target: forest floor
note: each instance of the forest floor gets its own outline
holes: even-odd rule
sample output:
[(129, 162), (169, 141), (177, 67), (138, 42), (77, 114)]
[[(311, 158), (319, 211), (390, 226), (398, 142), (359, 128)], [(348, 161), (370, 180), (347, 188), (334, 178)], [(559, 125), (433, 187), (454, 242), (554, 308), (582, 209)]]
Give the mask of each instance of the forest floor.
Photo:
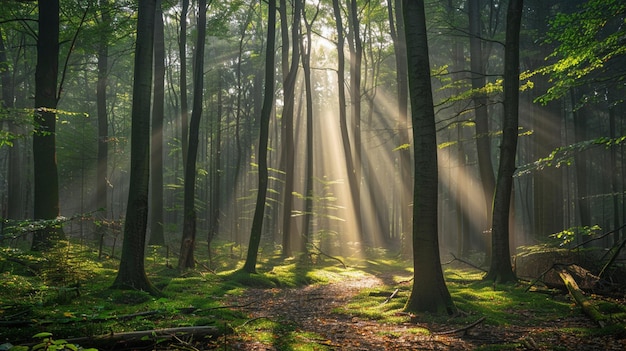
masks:
[[(595, 324), (579, 312), (551, 320), (535, 317), (535, 311), (521, 305), (509, 312), (533, 320), (531, 325), (493, 325), (487, 320), (465, 330), (459, 330), (467, 326), (452, 318), (445, 322), (412, 323), (409, 316), (405, 315), (406, 322), (396, 323), (387, 323), (361, 316), (358, 311), (350, 311), (350, 302), (365, 291), (375, 291), (379, 288), (387, 289), (389, 277), (366, 276), (346, 279), (323, 285), (317, 284), (299, 288), (249, 289), (241, 296), (232, 301), (234, 305), (242, 306), (249, 315), (248, 328), (246, 332), (235, 332), (225, 337), (216, 345), (223, 349), (238, 350), (293, 350), (292, 345), (299, 342), (310, 345), (305, 349), (320, 350), (562, 350), (626, 350), (626, 337), (625, 333), (591, 335), (581, 331), (596, 328)], [(409, 290), (411, 284), (404, 282)], [(260, 334), (269, 334), (265, 338)]]

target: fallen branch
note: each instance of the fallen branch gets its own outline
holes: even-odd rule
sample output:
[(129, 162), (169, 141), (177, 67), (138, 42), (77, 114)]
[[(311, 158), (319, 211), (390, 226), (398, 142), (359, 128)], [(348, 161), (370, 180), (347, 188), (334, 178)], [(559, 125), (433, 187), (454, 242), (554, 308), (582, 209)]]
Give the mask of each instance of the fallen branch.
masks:
[(432, 333), (434, 334), (432, 335), (445, 335), (454, 334), (460, 332), (465, 332), (483, 322), (487, 318), (484, 316), (482, 317), (476, 321), (464, 327), (452, 330), (445, 331)]
[(603, 267), (598, 275), (600, 277), (602, 277), (605, 271), (610, 267), (611, 267), (616, 260), (619, 255), (621, 251), (626, 245), (626, 240), (623, 240), (619, 246), (617, 246), (616, 250), (611, 256), (609, 260)]
[(399, 291), (399, 288), (396, 288), (392, 294), (388, 297), (386, 299), (382, 304), (384, 304), (388, 303), (391, 299), (395, 297)]
[(559, 275), (563, 281), (573, 299), (575, 300), (576, 304), (580, 306), (584, 313), (586, 315), (602, 327), (605, 325), (603, 316), (596, 306), (591, 303), (584, 295), (584, 294), (574, 279), (567, 270), (563, 267), (558, 269)]
[(463, 263), (483, 272), (487, 272), (486, 270), (470, 262), (463, 259), (457, 257), (452, 253), (449, 254), (453, 257), (453, 260), (450, 261), (444, 264), (449, 264), (455, 261), (458, 261)]
[(342, 265), (346, 270), (347, 266), (342, 260), (338, 258), (325, 253), (319, 247), (312, 243), (310, 243), (313, 247), (314, 248), (318, 251), (317, 254), (320, 255), (324, 256), (337, 261), (342, 264)]
[(194, 326), (192, 327), (184, 327), (160, 329), (118, 333), (114, 333), (90, 337), (84, 337), (69, 339), (65, 339), (68, 344), (80, 345), (83, 347), (105, 347), (109, 349), (114, 349), (117, 345), (122, 344), (126, 347), (133, 345), (140, 345), (160, 343), (166, 340), (179, 340), (179, 336), (191, 336), (195, 338), (217, 337), (223, 334), (216, 326)]

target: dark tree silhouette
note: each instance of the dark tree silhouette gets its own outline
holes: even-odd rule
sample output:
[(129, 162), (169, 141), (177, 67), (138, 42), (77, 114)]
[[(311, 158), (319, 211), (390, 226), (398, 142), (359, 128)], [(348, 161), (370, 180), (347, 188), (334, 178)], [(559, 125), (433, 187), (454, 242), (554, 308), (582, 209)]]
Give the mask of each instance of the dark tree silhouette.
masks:
[(194, 83), (192, 112), (190, 120), (187, 159), (187, 163), (185, 170), (184, 190), (183, 231), (178, 267), (181, 270), (195, 267), (194, 251), (196, 236), (196, 226), (195, 193), (196, 163), (198, 150), (200, 121), (202, 116), (203, 102), (204, 55), (205, 49), (207, 0), (200, 0), (198, 6), (199, 11), (197, 22), (197, 40), (196, 47), (193, 79)]
[(492, 255), (490, 268), (484, 279), (502, 282), (509, 282), (517, 280), (511, 265), (509, 242), (509, 219), (516, 154), (518, 133), (519, 83), (519, 36), (523, 5), (523, 0), (510, 0), (508, 7), (505, 45), (504, 88), (504, 115), (502, 139), (500, 150), (500, 161), (493, 206), (492, 243)]
[(437, 150), (435, 119), (430, 78), (430, 67), (423, 0), (403, 0), (403, 6), (406, 40), (409, 89), (413, 127), (415, 163), (414, 175), (413, 218), (413, 253), (414, 277), (412, 290), (404, 310), (411, 312), (425, 312), (454, 314), (456, 310), (446, 286), (441, 267), (439, 250), (437, 220), (438, 179)]
[[(35, 115), (36, 129), (33, 138), (34, 186), (34, 219), (39, 220), (49, 220), (56, 219), (59, 215), (59, 186), (56, 155), (56, 110), (59, 97), (57, 93), (58, 81), (59, 31), (59, 0), (50, 0), (38, 2), (39, 19), (38, 19), (39, 27), (37, 45), (37, 60), (35, 76)], [(62, 229), (55, 226), (49, 226), (36, 231), (33, 238), (32, 250), (41, 250), (49, 248), (56, 240), (64, 237)]]
[(242, 270), (249, 273), (255, 273), (259, 247), (261, 238), (265, 208), (265, 202), (267, 193), (268, 177), (267, 153), (269, 134), (269, 124), (274, 96), (274, 74), (275, 56), (274, 58), (276, 27), (276, 0), (268, 0), (268, 24), (266, 56), (264, 97), (260, 120), (260, 129), (258, 155), (258, 190), (255, 211), (251, 231), (246, 261)]
[(153, 43), (156, 0), (140, 0), (138, 9), (137, 30), (135, 53), (133, 90), (131, 138), (131, 157), (130, 180), (128, 199), (124, 229), (124, 239), (119, 271), (112, 287), (127, 288), (142, 290), (155, 294), (159, 293), (146, 276), (144, 264), (144, 255), (148, 213), (149, 172), (150, 150), (150, 116), (152, 84)]

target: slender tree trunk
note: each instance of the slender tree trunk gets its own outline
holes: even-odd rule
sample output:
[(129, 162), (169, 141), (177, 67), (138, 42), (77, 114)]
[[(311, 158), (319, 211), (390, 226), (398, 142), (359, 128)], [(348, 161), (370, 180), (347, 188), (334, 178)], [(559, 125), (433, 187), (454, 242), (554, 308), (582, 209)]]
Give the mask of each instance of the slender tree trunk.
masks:
[(194, 57), (195, 62), (194, 66), (193, 83), (194, 87), (193, 92), (193, 103), (189, 129), (189, 147), (187, 155), (187, 164), (185, 168), (184, 193), (183, 228), (183, 232), (178, 266), (179, 270), (195, 267), (194, 253), (196, 236), (196, 220), (197, 216), (195, 208), (195, 194), (196, 164), (199, 141), (199, 131), (203, 105), (203, 97), (204, 59), (206, 32), (206, 24), (207, 0), (199, 0), (198, 7), (197, 38), (196, 49)]
[(430, 312), (440, 314), (454, 314), (456, 310), (444, 281), (439, 252), (437, 215), (438, 185), (437, 148), (434, 110), (432, 96), (424, 4), (423, 0), (403, 0), (403, 9), (406, 39), (408, 78), (413, 130), (415, 163), (414, 169), (413, 224), (413, 253), (414, 277), (412, 290), (404, 309), (409, 312)]
[[(98, 140), (97, 163), (96, 186), (96, 205), (97, 209), (103, 211), (98, 214), (100, 221), (108, 218), (110, 209), (107, 210), (108, 204), (108, 130), (107, 99), (108, 57), (108, 40), (110, 33), (110, 26), (111, 20), (109, 12), (109, 4), (108, 0), (100, 0), (100, 16), (102, 28), (100, 31), (97, 68), (98, 72), (98, 78), (96, 90), (97, 119), (98, 125)], [(100, 254), (104, 241), (104, 237), (106, 233), (106, 227), (101, 224), (96, 231), (96, 236), (100, 243)]]
[(313, 140), (314, 136), (313, 123), (313, 99), (311, 70), (310, 59), (311, 61), (312, 37), (312, 26), (319, 12), (321, 2), (319, 2), (314, 15), (309, 19), (307, 18), (304, 5), (302, 8), (302, 15), (306, 30), (306, 47), (304, 47), (303, 38), (300, 42), (302, 54), (302, 62), (305, 81), (306, 99), (306, 164), (305, 207), (304, 226), (302, 232), (301, 251), (306, 252), (308, 243), (311, 237), (312, 233), (313, 205), (314, 192), (313, 187), (313, 163), (314, 153)]
[[(574, 161), (576, 180), (576, 207), (578, 211), (579, 221), (579, 226), (591, 226), (592, 222), (591, 207), (589, 195), (589, 173), (588, 169), (589, 155), (589, 150), (585, 150), (575, 154)], [(579, 110), (575, 111), (573, 116), (574, 120), (574, 126), (575, 142), (583, 142), (589, 138), (588, 131), (587, 116), (591, 114), (588, 106), (585, 103)], [(573, 98), (577, 100), (582, 97), (580, 92), (576, 91)]]
[(221, 143), (223, 104), (222, 74), (220, 69), (218, 76), (217, 109), (217, 113), (213, 122), (214, 130), (214, 138), (212, 138), (213, 150), (212, 154), (213, 166), (213, 180), (211, 188), (211, 217), (209, 221), (210, 224), (207, 237), (209, 260), (212, 264), (211, 247), (212, 240), (218, 235), (220, 220), (221, 194), (221, 166)]
[[(355, 169), (348, 129), (347, 120), (345, 82), (345, 60), (344, 47), (345, 41), (343, 24), (341, 14), (341, 10), (338, 0), (333, 0), (333, 9), (336, 22), (337, 37), (338, 85), (339, 119), (344, 155), (352, 204), (356, 206), (359, 200), (358, 195), (358, 185), (356, 177)], [(356, 219), (355, 224), (357, 233), (361, 234), (361, 221)]]
[(504, 283), (518, 280), (512, 269), (509, 243), (509, 225), (513, 185), (513, 175), (516, 168), (515, 163), (517, 146), (518, 130), (519, 90), (519, 40), (521, 20), (523, 9), (523, 0), (510, 0), (508, 6), (505, 46), (504, 77), (504, 115), (501, 146), (500, 147), (500, 160), (493, 207), (492, 255), (490, 268), (484, 279)]
[(112, 287), (142, 290), (155, 294), (159, 294), (158, 290), (151, 284), (146, 275), (144, 264), (148, 211), (150, 143), (150, 111), (152, 87), (152, 72), (154, 27), (156, 0), (140, 0), (138, 11), (134, 72), (132, 114), (130, 183), (128, 193), (128, 201), (124, 226), (124, 236), (120, 266)]
[(188, 109), (187, 86), (187, 17), (189, 4), (189, 0), (182, 0), (181, 9), (180, 25), (179, 46), (180, 72), (179, 84), (181, 103), (180, 101), (181, 111), (180, 125), (181, 135), (181, 144), (183, 160), (183, 168), (186, 167), (187, 162), (188, 140), (188, 134), (189, 130), (188, 125)]
[(350, 90), (351, 112), (351, 120), (354, 144), (353, 144), (354, 158), (352, 168), (348, 169), (349, 175), (352, 179), (353, 184), (351, 188), (353, 203), (353, 209), (358, 230), (357, 234), (362, 236), (360, 241), (371, 244), (371, 239), (368, 234), (364, 233), (364, 228), (361, 222), (361, 192), (360, 187), (362, 170), (361, 159), (361, 72), (363, 52), (362, 42), (360, 34), (360, 27), (357, 0), (350, 0), (348, 13), (349, 17), (348, 21), (350, 29), (348, 39), (349, 39), (350, 65)]
[[(397, 124), (398, 132), (399, 153), (398, 162), (400, 177), (402, 184), (399, 192), (400, 208), (399, 212), (401, 228), (400, 236), (401, 244), (401, 251), (404, 256), (410, 256), (411, 252), (411, 244), (410, 240), (412, 231), (412, 219), (410, 203), (412, 190), (411, 178), (411, 155), (408, 116), (408, 92), (406, 52), (404, 21), (402, 11), (402, 0), (394, 0), (395, 4), (395, 11), (392, 11), (391, 0), (388, 0), (388, 11), (395, 56), (396, 62), (396, 74), (398, 113), (398, 120)], [(395, 27), (393, 24), (395, 18)]]
[(162, 6), (161, 0), (157, 0), (155, 21), (154, 48), (154, 91), (152, 115), (151, 162), (151, 206), (150, 229), (149, 245), (161, 245), (165, 244), (164, 232), (163, 193), (163, 125), (164, 116), (165, 53), (164, 28)]
[[(33, 138), (34, 183), (34, 219), (39, 220), (50, 220), (59, 217), (59, 186), (56, 156), (56, 111), (58, 100), (57, 92), (58, 78), (59, 35), (59, 0), (54, 0), (40, 1), (38, 5), (39, 19), (38, 18), (39, 27), (37, 45), (37, 60), (35, 76), (35, 118), (36, 126)], [(32, 250), (42, 250), (50, 248), (54, 241), (63, 238), (64, 234), (61, 228), (53, 227), (48, 227), (35, 232), (32, 245)]]
[[(23, 168), (24, 168), (22, 147), (23, 141), (18, 138), (13, 140), (13, 144), (8, 151), (8, 168), (7, 181), (8, 181), (6, 213), (0, 214), (0, 216), (5, 216), (9, 219), (24, 219), (26, 216), (24, 189), (25, 182), (23, 178)], [(11, 67), (8, 60), (2, 31), (0, 28), (0, 79), (2, 87), (1, 96), (1, 104), (3, 109), (13, 109), (15, 96), (14, 91)], [(18, 124), (11, 120), (8, 120), (8, 131), (13, 134), (20, 134), (20, 129)]]
[[(283, 159), (281, 163), (283, 164), (285, 173), (285, 183), (283, 191), (282, 255), (286, 257), (292, 256), (292, 223), (291, 219), (294, 177), (294, 146), (293, 127), (295, 100), (295, 87), (300, 57), (299, 48), (300, 34), (301, 0), (294, 0), (292, 12), (293, 18), (291, 33), (291, 44), (289, 44), (288, 25), (288, 14), (286, 0), (281, 0), (280, 12), (281, 16), (282, 52), (284, 103), (282, 115), (282, 153)], [(287, 64), (288, 60), (289, 47), (291, 47), (291, 60), (289, 65)]]
[(275, 59), (274, 55), (276, 30), (276, 0), (268, 0), (268, 24), (265, 75), (265, 84), (263, 105), (260, 118), (260, 130), (258, 156), (258, 190), (255, 211), (251, 231), (246, 261), (242, 270), (249, 273), (255, 273), (258, 253), (262, 231), (268, 180), (268, 172), (267, 157), (269, 125), (273, 102), (274, 94), (274, 71)]
[[(483, 61), (482, 38), (480, 10), (480, 0), (468, 0), (469, 12), (470, 52), (470, 60), (472, 89), (476, 91), (473, 95), (472, 99), (474, 104), (477, 152), (479, 171), (485, 203), (486, 225), (490, 225), (493, 206), (493, 201), (495, 185), (494, 169), (492, 164), (489, 125), (489, 120), (486, 95), (477, 91), (485, 86), (485, 64)], [(491, 256), (489, 246), (489, 242), (487, 239), (487, 260)], [(490, 233), (490, 228), (486, 228), (486, 233)]]

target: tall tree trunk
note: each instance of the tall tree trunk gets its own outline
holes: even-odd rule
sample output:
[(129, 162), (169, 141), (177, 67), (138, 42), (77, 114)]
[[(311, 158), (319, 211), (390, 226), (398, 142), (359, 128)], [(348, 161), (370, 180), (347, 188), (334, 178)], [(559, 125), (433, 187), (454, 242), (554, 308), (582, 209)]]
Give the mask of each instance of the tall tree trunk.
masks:
[[(490, 225), (493, 206), (495, 183), (494, 169), (492, 165), (489, 126), (489, 120), (486, 95), (477, 91), (485, 86), (485, 63), (483, 60), (481, 21), (480, 6), (480, 0), (468, 0), (469, 12), (470, 54), (471, 77), (472, 87), (475, 92), (472, 98), (474, 104), (476, 136), (478, 164), (485, 204), (486, 225)], [(487, 260), (491, 256), (488, 247)], [(488, 234), (490, 228), (485, 228)]]
[(305, 198), (305, 206), (304, 224), (302, 232), (301, 251), (306, 252), (308, 243), (312, 235), (313, 201), (314, 197), (313, 188), (313, 163), (314, 153), (313, 140), (314, 136), (313, 123), (313, 99), (311, 69), (310, 60), (311, 62), (312, 38), (312, 26), (319, 13), (321, 1), (319, 1), (315, 13), (310, 20), (307, 17), (304, 5), (302, 8), (302, 15), (306, 30), (306, 47), (304, 47), (304, 36), (300, 42), (302, 54), (302, 62), (305, 82), (306, 106), (306, 151)]
[(218, 74), (217, 111), (213, 124), (214, 134), (214, 138), (211, 139), (213, 152), (211, 156), (213, 161), (213, 181), (211, 184), (211, 214), (209, 220), (209, 227), (207, 239), (209, 258), (209, 262), (212, 263), (211, 246), (212, 240), (218, 235), (220, 220), (221, 194), (221, 142), (223, 103), (222, 73), (221, 70)]
[(148, 212), (150, 141), (150, 113), (152, 86), (152, 71), (154, 27), (156, 0), (140, 0), (138, 9), (137, 30), (135, 53), (132, 112), (131, 141), (130, 180), (124, 230), (124, 237), (119, 270), (112, 287), (142, 290), (158, 295), (158, 290), (151, 284), (146, 275), (144, 264), (144, 257)]
[[(345, 60), (344, 47), (345, 41), (343, 24), (341, 14), (341, 10), (338, 0), (333, 0), (333, 9), (336, 22), (337, 40), (338, 82), (339, 119), (345, 161), (352, 204), (356, 204), (359, 201), (358, 196), (358, 186), (355, 171), (354, 163), (348, 129), (347, 120), (345, 82)], [(355, 221), (356, 231), (360, 236), (361, 230), (361, 221)]]
[(364, 228), (361, 222), (361, 192), (360, 187), (362, 170), (361, 159), (361, 72), (363, 51), (362, 42), (360, 34), (360, 27), (357, 0), (350, 0), (348, 13), (349, 17), (348, 21), (350, 29), (348, 39), (349, 39), (350, 65), (350, 90), (351, 112), (351, 122), (354, 142), (353, 144), (354, 158), (352, 168), (348, 169), (349, 175), (352, 179), (351, 188), (353, 203), (353, 209), (358, 230), (357, 231), (358, 235), (361, 235), (361, 241), (371, 244), (371, 239), (368, 234), (364, 233)]
[[(96, 179), (96, 206), (98, 210), (103, 210), (98, 215), (100, 220), (108, 218), (110, 209), (108, 205), (108, 137), (107, 93), (108, 63), (108, 39), (110, 34), (111, 18), (109, 11), (109, 0), (100, 0), (100, 12), (101, 26), (98, 50), (97, 66), (98, 74), (98, 78), (96, 90), (96, 98), (98, 130), (97, 170)], [(100, 253), (101, 253), (107, 228), (103, 225), (97, 227), (96, 235), (100, 243)]]
[[(592, 226), (592, 221), (589, 185), (589, 172), (588, 167), (590, 150), (584, 150), (575, 154), (574, 161), (576, 180), (576, 207), (578, 211), (579, 226)], [(588, 127), (587, 118), (591, 113), (588, 104), (585, 104), (573, 113), (575, 141), (577, 143), (585, 141), (589, 138), (587, 131)], [(583, 98), (582, 93), (579, 89), (576, 89), (573, 97), (574, 101)]]
[[(50, 220), (59, 217), (59, 186), (56, 156), (56, 111), (58, 100), (57, 90), (58, 74), (59, 36), (59, 0), (54, 0), (38, 2), (39, 26), (37, 45), (37, 60), (35, 76), (35, 117), (36, 127), (33, 139), (34, 182), (34, 219), (39, 220)], [(36, 231), (33, 238), (32, 250), (41, 250), (49, 248), (55, 240), (63, 238), (64, 234), (61, 228), (50, 226)]]
[[(26, 203), (24, 193), (24, 188), (25, 182), (23, 178), (23, 167), (24, 167), (22, 147), (23, 141), (18, 138), (13, 140), (13, 144), (8, 151), (8, 168), (7, 181), (8, 181), (6, 213), (0, 214), (0, 216), (5, 216), (9, 219), (24, 219), (26, 216)], [(11, 67), (7, 57), (6, 46), (4, 42), (2, 30), (0, 28), (0, 80), (2, 87), (1, 96), (0, 98), (3, 109), (13, 109), (15, 96), (14, 91)], [(20, 134), (20, 129), (19, 124), (9, 119), (8, 124), (8, 131), (13, 134)]]
[(183, 168), (186, 167), (187, 162), (188, 142), (188, 134), (189, 130), (188, 123), (188, 109), (187, 86), (187, 17), (189, 5), (189, 0), (182, 0), (181, 9), (180, 25), (179, 46), (180, 74), (179, 83), (181, 103), (180, 102), (181, 110), (180, 125), (181, 135), (181, 144), (183, 160)]
[[(295, 87), (300, 57), (299, 47), (300, 35), (301, 0), (294, 0), (292, 12), (293, 18), (291, 33), (291, 45), (288, 44), (289, 40), (287, 20), (288, 14), (286, 0), (281, 0), (280, 12), (281, 14), (281, 21), (283, 69), (283, 77), (284, 103), (282, 115), (282, 151), (283, 159), (281, 163), (283, 164), (285, 173), (285, 182), (283, 193), (282, 255), (286, 257), (292, 256), (292, 223), (291, 219), (294, 177), (294, 144), (293, 127), (295, 100)], [(291, 59), (289, 67), (287, 68), (287, 59), (290, 45), (291, 47)]]
[(184, 191), (183, 228), (183, 232), (178, 266), (179, 270), (195, 267), (194, 251), (196, 236), (196, 220), (197, 216), (195, 208), (195, 195), (196, 163), (198, 150), (200, 121), (202, 116), (203, 100), (204, 57), (206, 33), (206, 24), (207, 0), (199, 0), (198, 7), (197, 32), (197, 40), (194, 58), (195, 62), (194, 66), (193, 83), (193, 101), (192, 112), (190, 120), (187, 162), (185, 169)]
[(456, 312), (456, 308), (446, 287), (441, 266), (439, 250), (437, 220), (438, 181), (437, 148), (434, 110), (432, 96), (424, 4), (423, 0), (403, 0), (403, 6), (407, 51), (407, 61), (414, 143), (415, 167), (414, 165), (413, 250), (414, 278), (412, 290), (404, 309), (409, 312), (430, 312), (440, 314), (452, 314)]
[(523, 9), (523, 0), (510, 0), (508, 5), (505, 46), (504, 73), (504, 116), (502, 134), (502, 140), (500, 148), (500, 161), (498, 171), (498, 178), (494, 198), (492, 232), (492, 255), (490, 268), (484, 279), (505, 283), (518, 280), (512, 269), (509, 242), (509, 224), (513, 185), (513, 175), (516, 168), (515, 164), (518, 133), (519, 87), (519, 41), (521, 20)]
[(164, 29), (162, 6), (162, 0), (157, 0), (155, 23), (154, 46), (154, 91), (152, 115), (151, 162), (151, 205), (150, 230), (149, 245), (161, 245), (165, 244), (164, 231), (163, 195), (163, 135), (164, 103), (165, 97), (164, 93), (165, 75), (165, 52)]
[[(410, 256), (411, 252), (411, 244), (410, 240), (412, 231), (412, 220), (410, 203), (412, 190), (411, 177), (411, 155), (408, 116), (408, 92), (405, 30), (402, 9), (402, 0), (394, 0), (395, 4), (395, 11), (392, 11), (391, 0), (388, 0), (388, 11), (396, 63), (396, 83), (397, 87), (398, 119), (397, 123), (398, 133), (399, 152), (398, 163), (399, 171), (402, 184), (399, 193), (400, 209), (399, 213), (400, 217), (401, 231), (400, 235), (401, 245), (401, 251), (404, 256)], [(395, 27), (393, 24), (395, 18)]]
[(273, 102), (274, 94), (274, 70), (275, 60), (274, 53), (275, 49), (276, 23), (276, 0), (268, 0), (268, 24), (265, 75), (265, 84), (263, 105), (260, 118), (260, 129), (258, 155), (258, 190), (255, 210), (246, 260), (242, 270), (249, 273), (255, 273), (259, 246), (262, 232), (268, 181), (268, 175), (267, 154), (269, 134), (269, 125)]

